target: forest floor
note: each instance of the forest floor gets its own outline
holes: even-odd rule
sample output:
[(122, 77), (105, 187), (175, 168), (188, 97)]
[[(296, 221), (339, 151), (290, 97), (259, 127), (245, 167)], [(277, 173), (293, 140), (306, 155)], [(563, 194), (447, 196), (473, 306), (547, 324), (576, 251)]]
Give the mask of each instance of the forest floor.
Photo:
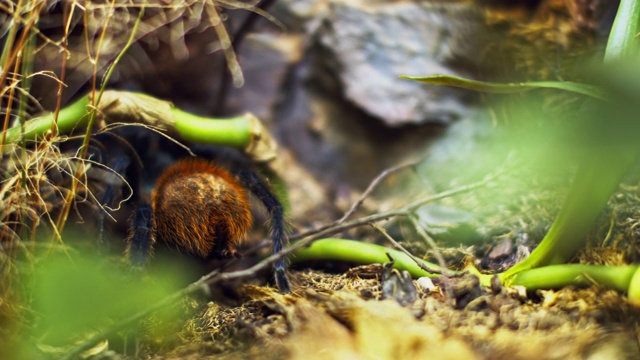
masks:
[[(623, 294), (594, 284), (585, 288), (570, 287), (554, 290), (527, 291), (523, 288), (506, 288), (496, 282), (490, 287), (481, 286), (476, 276), (467, 274), (429, 279), (412, 279), (387, 265), (376, 264), (364, 265), (346, 264), (333, 261), (294, 265), (291, 274), (294, 292), (285, 296), (265, 285), (249, 284), (240, 286), (233, 300), (221, 301), (189, 300), (185, 302), (195, 313), (169, 342), (166, 337), (147, 342), (152, 359), (422, 359), (636, 359), (640, 357), (638, 311)], [(575, 261), (583, 263), (618, 265), (633, 262), (636, 256), (634, 242), (635, 186), (622, 186), (599, 221), (592, 235), (594, 244), (582, 252)], [(524, 233), (531, 235), (526, 246), (535, 248), (536, 232), (543, 234), (553, 207), (546, 199), (557, 196), (561, 188), (551, 191), (537, 191), (535, 203), (524, 197), (520, 197), (519, 212), (525, 219), (508, 212), (479, 214), (478, 219), (490, 228), (499, 227), (498, 235), (507, 230), (513, 239)], [(483, 245), (440, 248), (449, 263), (459, 264), (481, 258), (490, 259), (501, 241), (494, 241)], [(484, 266), (495, 269), (514, 261), (518, 246), (514, 246), (506, 252)], [(490, 191), (483, 195), (475, 193), (453, 201), (456, 205), (482, 203), (482, 196), (494, 197)], [(601, 247), (603, 237), (609, 246)]]
[(151, 359), (416, 359), (424, 358), (445, 359), (635, 359), (639, 357), (637, 310), (627, 303), (624, 296), (614, 291), (594, 286), (584, 289), (567, 288), (526, 294), (525, 290), (496, 287), (488, 289), (480, 287), (476, 277), (466, 276), (438, 280), (436, 284), (448, 283), (449, 295), (438, 285), (428, 290), (416, 282), (414, 295), (409, 295), (398, 286), (385, 294), (385, 284), (401, 278), (394, 272), (385, 271), (382, 266), (364, 266), (353, 269), (345, 274), (332, 274), (311, 270), (293, 272), (295, 291), (290, 295), (281, 295), (271, 288), (248, 285), (242, 288), (242, 304), (234, 307), (209, 302), (182, 330), (174, 348), (157, 349)]

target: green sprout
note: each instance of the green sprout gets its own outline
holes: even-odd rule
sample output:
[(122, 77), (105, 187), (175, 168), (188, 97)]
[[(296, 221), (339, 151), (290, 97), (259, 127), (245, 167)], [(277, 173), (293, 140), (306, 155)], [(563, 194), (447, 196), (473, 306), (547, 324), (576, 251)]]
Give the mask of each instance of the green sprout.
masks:
[[(592, 146), (587, 156), (583, 156), (564, 204), (546, 236), (528, 258), (512, 267), (500, 276), (505, 283), (510, 284), (514, 276), (524, 271), (550, 265), (562, 264), (570, 260), (576, 252), (586, 245), (587, 234), (621, 180), (637, 157), (638, 148), (628, 136), (630, 124), (629, 111), (621, 111), (617, 108), (619, 115), (604, 125), (601, 117), (578, 124), (584, 127), (592, 126), (581, 141), (585, 142), (585, 149)], [(518, 92), (542, 88), (560, 89), (590, 96), (589, 102), (599, 101), (596, 107), (614, 110), (614, 106), (626, 106), (605, 95), (605, 89), (587, 85), (568, 82), (549, 82), (509, 84), (480, 83), (459, 78), (439, 75), (431, 77), (406, 77), (421, 82), (452, 85), (479, 91), (504, 93), (509, 91)], [(605, 53), (605, 66), (619, 65), (635, 57), (638, 46), (636, 37), (640, 15), (640, 1), (621, 1), (611, 32)], [(596, 111), (596, 115), (605, 115), (600, 111)], [(594, 137), (595, 132), (599, 138)], [(603, 100), (609, 104), (603, 104)]]
[(291, 258), (293, 262), (302, 262), (310, 260), (334, 260), (345, 261), (363, 264), (374, 263), (384, 263), (389, 262), (389, 256), (393, 259), (395, 268), (408, 271), (414, 278), (425, 277), (434, 277), (438, 275), (434, 272), (439, 272), (443, 269), (435, 264), (419, 259), (413, 258), (403, 252), (373, 244), (359, 241), (334, 238), (326, 238), (316, 241), (308, 247), (297, 250)]
[[(628, 293), (631, 301), (640, 305), (640, 273), (638, 266), (603, 266), (576, 264), (566, 264), (578, 251), (586, 246), (587, 236), (596, 220), (624, 176), (637, 159), (640, 150), (632, 137), (640, 128), (634, 122), (639, 109), (634, 104), (638, 102), (634, 96), (640, 88), (634, 81), (640, 79), (627, 74), (635, 74), (633, 61), (637, 60), (638, 38), (640, 19), (640, 1), (622, 0), (609, 37), (604, 58), (604, 65), (594, 71), (602, 84), (595, 85), (567, 82), (490, 83), (443, 75), (421, 77), (401, 76), (405, 78), (431, 84), (454, 86), (476, 91), (505, 94), (528, 92), (540, 89), (551, 89), (576, 93), (587, 97), (582, 119), (562, 119), (575, 121), (570, 132), (581, 139), (575, 144), (584, 154), (579, 160), (578, 167), (566, 199), (549, 231), (531, 255), (505, 272), (497, 275), (503, 284), (524, 286), (529, 289), (556, 288), (572, 284), (581, 285), (595, 283)], [(293, 261), (299, 261), (310, 258), (330, 258), (361, 262), (386, 262), (382, 256), (390, 250), (370, 244), (342, 243), (337, 239), (323, 239), (294, 254)], [(405, 266), (405, 260), (394, 262), (397, 268), (409, 270), (413, 276), (433, 276), (423, 271), (412, 271), (418, 265)], [(483, 283), (488, 284), (493, 275), (481, 274), (473, 267), (468, 270), (478, 275)], [(338, 254), (331, 246), (341, 249), (347, 253)]]
[[(516, 286), (523, 286), (530, 290), (555, 288), (559, 288), (570, 285), (580, 285), (599, 284), (623, 292), (633, 292), (640, 293), (640, 276), (635, 276), (640, 266), (636, 265), (616, 266), (573, 264), (563, 264), (546, 266), (519, 272), (512, 277), (509, 285)], [(291, 259), (295, 263), (300, 263), (311, 260), (336, 260), (361, 264), (380, 263), (388, 262), (390, 256), (394, 261), (393, 267), (400, 270), (407, 270), (413, 278), (441, 276), (442, 268), (435, 264), (408, 255), (403, 252), (378, 245), (354, 240), (331, 238), (316, 240), (308, 247), (303, 248), (295, 252)], [(466, 269), (479, 277), (483, 283), (487, 283), (496, 275), (488, 274), (482, 274), (474, 268)], [(452, 275), (460, 272), (449, 270)]]
[[(116, 105), (109, 101), (104, 105), (97, 105), (107, 116), (107, 121), (111, 118), (126, 121), (139, 120), (138, 123), (153, 125), (170, 134), (177, 134), (180, 138), (190, 141), (202, 143), (229, 146), (242, 149), (250, 145), (252, 141), (252, 128), (257, 120), (249, 113), (232, 118), (224, 119), (202, 117), (186, 112), (175, 107), (170, 103), (141, 94), (117, 91), (106, 91), (103, 100), (107, 100), (117, 98)], [(19, 143), (23, 139), (34, 140), (45, 135), (56, 125), (59, 133), (66, 133), (89, 126), (89, 112), (90, 96), (86, 95), (60, 110), (58, 114), (57, 123), (53, 113), (48, 113), (25, 122), (23, 130), (18, 126), (10, 128), (6, 131), (5, 144), (5, 150), (11, 145)], [(111, 112), (117, 115), (111, 117)], [(129, 104), (135, 102), (135, 106)]]

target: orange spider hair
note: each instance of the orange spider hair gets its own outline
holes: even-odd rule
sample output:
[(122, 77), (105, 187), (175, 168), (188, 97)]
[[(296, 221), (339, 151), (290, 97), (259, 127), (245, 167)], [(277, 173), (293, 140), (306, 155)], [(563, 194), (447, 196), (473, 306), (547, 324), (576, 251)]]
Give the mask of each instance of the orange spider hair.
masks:
[(224, 169), (208, 161), (200, 159), (181, 160), (167, 169), (157, 181), (152, 196), (152, 207), (155, 213), (154, 220), (155, 237), (164, 242), (205, 258), (211, 255), (218, 257), (237, 257), (236, 246), (244, 238), (252, 223), (252, 219), (246, 190), (233, 175)]
[[(178, 249), (184, 249), (189, 253), (205, 258), (215, 257), (220, 258), (238, 256), (235, 247), (244, 237), (252, 222), (247, 193), (251, 192), (264, 205), (270, 216), (271, 233), (274, 254), (279, 254), (287, 242), (283, 206), (270, 189), (268, 184), (258, 173), (249, 160), (237, 155), (229, 155), (230, 171), (206, 160), (183, 160), (168, 168), (158, 180), (152, 193), (151, 204), (143, 201), (139, 204), (131, 219), (131, 230), (128, 238), (127, 255), (134, 267), (145, 267), (147, 257), (152, 254), (156, 239)], [(274, 277), (276, 285), (282, 293), (288, 293), (292, 290), (286, 273), (286, 259), (282, 257), (274, 262)]]

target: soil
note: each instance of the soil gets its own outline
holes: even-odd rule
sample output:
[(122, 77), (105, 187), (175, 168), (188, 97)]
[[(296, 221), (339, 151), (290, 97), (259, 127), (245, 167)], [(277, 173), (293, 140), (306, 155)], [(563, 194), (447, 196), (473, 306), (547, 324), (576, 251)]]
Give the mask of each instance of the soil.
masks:
[[(428, 290), (420, 285), (420, 279), (406, 285), (414, 288), (415, 296), (408, 301), (394, 292), (384, 293), (385, 281), (390, 281), (381, 266), (373, 270), (370, 266), (353, 269), (346, 274), (331, 274), (310, 270), (293, 272), (295, 291), (290, 295), (280, 295), (271, 288), (250, 285), (243, 287), (242, 305), (226, 306), (211, 302), (203, 304), (199, 314), (188, 322), (173, 349), (157, 352), (148, 347), (152, 359), (411, 359), (427, 358), (448, 359), (636, 359), (640, 356), (637, 334), (637, 310), (628, 304), (622, 294), (594, 286), (589, 288), (552, 290), (527, 294), (524, 290), (495, 287), (491, 289), (480, 288), (476, 277), (470, 275), (438, 281), (439, 285)], [(451, 288), (452, 298), (442, 288)]]
[[(159, 337), (153, 342), (143, 340), (143, 351), (153, 359), (419, 359), (636, 359), (640, 357), (638, 309), (628, 302), (626, 295), (594, 284), (585, 288), (572, 287), (528, 292), (523, 288), (506, 288), (495, 282), (489, 287), (481, 286), (476, 276), (468, 274), (450, 277), (412, 279), (385, 264), (355, 265), (329, 261), (312, 264), (296, 264), (291, 273), (294, 293), (281, 295), (271, 287), (257, 283), (240, 286), (235, 300), (210, 302), (190, 299), (191, 309), (198, 309), (174, 337)], [(566, 182), (551, 181), (554, 186), (538, 186), (526, 196), (517, 196), (518, 187), (508, 188), (499, 182), (494, 186), (504, 192), (501, 200), (518, 197), (517, 201), (501, 203), (491, 189), (448, 199), (446, 205), (464, 209), (475, 208), (492, 197), (498, 206), (510, 206), (518, 211), (497, 213), (489, 206), (475, 212), (472, 224), (486, 241), (474, 245), (438, 243), (451, 268), (460, 268), (471, 261), (490, 272), (510, 267), (519, 260), (520, 252), (532, 249), (544, 234), (566, 191)], [(639, 187), (626, 184), (614, 195), (591, 235), (592, 244), (574, 260), (583, 263), (620, 265), (637, 260), (637, 234), (632, 230), (636, 214), (635, 197)], [(405, 241), (414, 253), (433, 255), (425, 246)], [(361, 237), (375, 239), (372, 234), (364, 232)]]

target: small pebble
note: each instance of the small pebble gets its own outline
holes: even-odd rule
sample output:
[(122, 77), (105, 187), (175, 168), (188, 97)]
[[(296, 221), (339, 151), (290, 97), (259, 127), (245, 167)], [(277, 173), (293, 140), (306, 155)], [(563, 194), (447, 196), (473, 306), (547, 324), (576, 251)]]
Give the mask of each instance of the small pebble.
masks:
[(424, 290), (429, 291), (429, 292), (435, 289), (436, 287), (435, 285), (429, 277), (421, 277), (416, 280), (417, 286)]

